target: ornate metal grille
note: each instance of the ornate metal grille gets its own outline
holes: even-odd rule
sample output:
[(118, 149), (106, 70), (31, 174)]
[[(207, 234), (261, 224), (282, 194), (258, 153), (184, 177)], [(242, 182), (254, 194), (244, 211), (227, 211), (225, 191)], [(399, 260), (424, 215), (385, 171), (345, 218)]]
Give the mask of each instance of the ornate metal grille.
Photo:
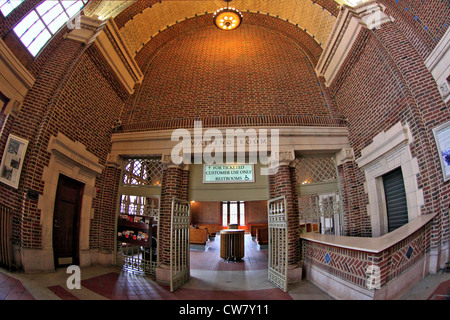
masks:
[(190, 202), (174, 198), (173, 197), (172, 202), (170, 240), (170, 291), (173, 292), (189, 281), (190, 277), (190, 246), (189, 239), (190, 217)]
[(135, 185), (148, 186), (155, 186), (159, 187), (161, 184), (163, 170), (162, 161), (159, 159), (128, 159), (125, 165), (122, 183), (125, 186), (130, 185), (137, 186)]
[(130, 195), (121, 195), (120, 214), (125, 215), (141, 215), (149, 217), (153, 217), (154, 221), (157, 222), (159, 221), (159, 197), (149, 197)]
[(323, 188), (328, 183), (337, 183), (337, 171), (334, 157), (331, 155), (309, 155), (295, 160), (296, 179), (298, 184), (303, 186), (314, 187), (314, 193), (309, 188), (307, 193), (299, 195), (300, 224), (302, 232), (314, 232), (326, 234), (342, 235), (342, 216), (339, 191), (325, 191), (322, 193), (319, 189)]
[(300, 158), (294, 159), (294, 165), (296, 172), (296, 177), (297, 183), (302, 184), (307, 184), (323, 182), (327, 182), (336, 181), (337, 179), (336, 167), (334, 157), (329, 155), (327, 156), (322, 155), (318, 156), (307, 156)]
[[(149, 188), (161, 186), (162, 174), (162, 163), (160, 159), (141, 158), (143, 159), (131, 158), (133, 159), (127, 159), (123, 170), (122, 185), (127, 191), (120, 195), (120, 215), (129, 216), (138, 216), (151, 217), (154, 224), (158, 224), (159, 220), (159, 210), (160, 205), (159, 196), (143, 196)], [(152, 248), (144, 247), (131, 243), (123, 243), (120, 239), (117, 243), (117, 264), (128, 270), (143, 272), (147, 274), (156, 275), (156, 269), (158, 260), (157, 251), (157, 234), (152, 234)]]
[(133, 271), (140, 272), (151, 275), (156, 275), (157, 259), (156, 253), (157, 255), (156, 241), (153, 245), (152, 252), (150, 252), (142, 247), (123, 243), (119, 241), (117, 243), (117, 254), (116, 263), (120, 266), (127, 270)]
[(313, 232), (325, 234), (343, 235), (343, 218), (341, 213), (339, 192), (334, 193), (320, 194), (306, 195), (299, 197), (300, 223), (302, 232)]
[(287, 234), (287, 224), (286, 201), (285, 195), (268, 201), (268, 214), (269, 248), (268, 271), (268, 280), (281, 289), (286, 292), (288, 290), (287, 267), (287, 245), (288, 241)]

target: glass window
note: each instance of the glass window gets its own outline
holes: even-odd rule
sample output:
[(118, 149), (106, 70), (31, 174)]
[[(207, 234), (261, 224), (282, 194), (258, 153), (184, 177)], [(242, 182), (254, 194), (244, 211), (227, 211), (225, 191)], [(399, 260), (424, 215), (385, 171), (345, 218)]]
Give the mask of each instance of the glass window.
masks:
[(49, 12), (55, 8), (59, 7), (61, 8), (59, 1), (44, 1), (43, 3), (38, 6), (37, 6), (35, 10), (38, 12), (41, 17), (44, 17)]
[(27, 29), (25, 31), (21, 37), (21, 40), (24, 45), (28, 47), (39, 34), (45, 29), (45, 26), (37, 17), (35, 21), (35, 16), (33, 15), (28, 22), (30, 23), (30, 27)]
[(239, 201), (224, 201), (226, 202), (222, 202), (222, 224), (223, 226), (227, 226), (229, 224), (239, 224), (240, 226), (244, 226), (245, 224), (245, 202)]
[(162, 163), (160, 159), (128, 159), (125, 165), (122, 183), (130, 186), (134, 185), (138, 185), (153, 186), (158, 187), (161, 185), (163, 168)]
[(227, 226), (228, 224), (228, 204), (227, 202), (223, 202), (222, 205), (222, 224), (223, 226)]
[(33, 25), (40, 19), (35, 11), (31, 11), (16, 27), (14, 27), (14, 31), (19, 38), (23, 38), (22, 37), (29, 29), (33, 27)]
[(9, 15), (15, 8), (21, 4), (24, 0), (0, 0), (0, 10), (5, 17)]
[[(72, 17), (81, 10), (88, 0), (71, 1), (53, 0), (47, 0), (38, 6), (19, 22), (13, 30), (34, 57), (37, 55), (41, 49), (62, 26)], [(0, 5), (3, 3), (0, 1)]]
[(42, 30), (42, 31), (34, 40), (29, 46), (28, 49), (33, 56), (36, 56), (40, 50), (51, 37), (51, 34), (45, 29)]
[(237, 224), (238, 222), (238, 207), (237, 202), (230, 202), (230, 224)]
[(240, 202), (239, 205), (240, 206), (239, 211), (239, 215), (240, 225), (243, 226), (245, 225), (245, 204), (244, 202)]

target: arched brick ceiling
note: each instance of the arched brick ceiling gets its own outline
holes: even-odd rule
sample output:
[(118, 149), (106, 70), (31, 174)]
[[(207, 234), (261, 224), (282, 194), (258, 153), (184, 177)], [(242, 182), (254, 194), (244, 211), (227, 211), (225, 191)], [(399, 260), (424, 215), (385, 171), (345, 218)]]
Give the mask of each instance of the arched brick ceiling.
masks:
[[(226, 1), (218, 0), (164, 0), (160, 1), (152, 0), (131, 0), (126, 1), (91, 1), (84, 10), (87, 15), (97, 15), (101, 19), (107, 19), (113, 17), (130, 52), (135, 56), (151, 38), (167, 28), (176, 24), (181, 21), (197, 16), (209, 14), (226, 5)], [(244, 13), (244, 20), (247, 12), (271, 16), (289, 22), (307, 33), (318, 45), (323, 47), (326, 43), (336, 20), (340, 4), (349, 0), (283, 0), (278, 1), (256, 0), (233, 0), (229, 5), (237, 8)]]

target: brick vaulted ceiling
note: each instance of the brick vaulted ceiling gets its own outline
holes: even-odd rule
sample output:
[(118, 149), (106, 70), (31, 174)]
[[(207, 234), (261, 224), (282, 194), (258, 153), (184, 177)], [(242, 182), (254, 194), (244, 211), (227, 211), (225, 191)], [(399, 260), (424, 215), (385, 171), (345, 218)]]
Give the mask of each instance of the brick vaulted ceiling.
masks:
[[(84, 11), (88, 16), (96, 15), (103, 20), (113, 18), (131, 54), (136, 56), (143, 47), (155, 36), (162, 31), (182, 21), (199, 16), (210, 14), (227, 4), (223, 0), (165, 0), (159, 1), (153, 0), (115, 1), (91, 1)], [(325, 46), (339, 12), (339, 6), (344, 0), (279, 0), (275, 1), (269, 0), (234, 0), (229, 4), (244, 13), (244, 23), (245, 21), (245, 13), (266, 15), (283, 20), (294, 25), (309, 35), (319, 47)]]

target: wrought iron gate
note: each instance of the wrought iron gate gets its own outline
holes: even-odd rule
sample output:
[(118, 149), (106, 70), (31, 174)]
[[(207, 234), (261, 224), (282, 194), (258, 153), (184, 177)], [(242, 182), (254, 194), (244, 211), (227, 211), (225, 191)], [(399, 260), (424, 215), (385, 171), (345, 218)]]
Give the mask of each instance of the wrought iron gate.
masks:
[(287, 274), (288, 267), (287, 238), (287, 220), (286, 199), (284, 195), (279, 197), (275, 198), (268, 201), (268, 218), (269, 240), (269, 250), (268, 273), (268, 280), (285, 292), (287, 292), (288, 287)]
[(174, 198), (172, 199), (171, 222), (170, 247), (170, 290), (172, 292), (181, 287), (190, 280), (190, 249), (189, 238), (190, 216), (190, 202)]

